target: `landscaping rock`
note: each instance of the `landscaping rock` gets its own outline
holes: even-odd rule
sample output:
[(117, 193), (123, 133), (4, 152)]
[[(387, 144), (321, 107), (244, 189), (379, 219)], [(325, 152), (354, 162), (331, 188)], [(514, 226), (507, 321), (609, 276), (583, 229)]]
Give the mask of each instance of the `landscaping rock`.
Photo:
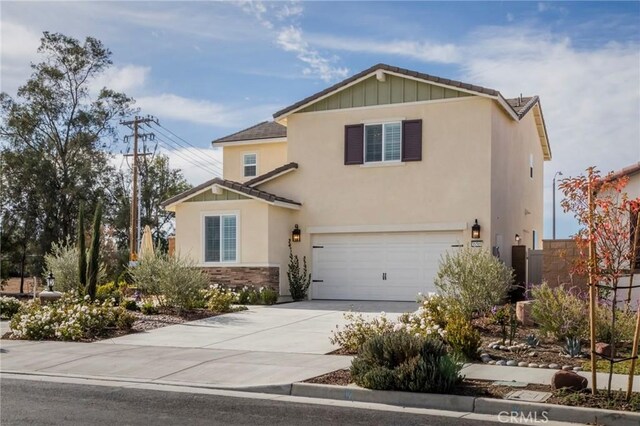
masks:
[(517, 320), (521, 322), (525, 327), (533, 326), (534, 322), (531, 315), (532, 305), (533, 307), (533, 301), (521, 301), (516, 303), (516, 316)]
[(494, 360), (492, 360), (487, 363), (490, 365), (496, 365), (496, 361)]
[(577, 366), (573, 368), (573, 371), (578, 372), (583, 370), (583, 368), (579, 366)]
[(539, 368), (543, 368), (545, 369), (550, 367), (548, 366), (550, 365), (546, 364), (542, 363), (544, 364), (539, 364), (538, 366)]
[(534, 351), (531, 352), (527, 355), (530, 357), (537, 357), (537, 353)]
[(491, 356), (487, 353), (481, 353), (480, 356), (480, 358), (490, 357)]
[(507, 365), (506, 364), (506, 361), (502, 360), (498, 360), (497, 362), (496, 360), (496, 365), (503, 366)]
[(595, 352), (606, 357), (611, 357), (612, 353), (611, 352), (611, 345), (606, 343), (601, 342), (597, 342), (595, 346)]
[(550, 364), (549, 364), (548, 368), (551, 369), (558, 369), (561, 367), (558, 364), (552, 363)]
[(564, 365), (563, 367), (562, 365), (562, 370), (567, 371), (569, 371), (573, 369), (573, 367), (569, 365)]
[(539, 366), (539, 365), (535, 363), (532, 363), (528, 364), (528, 367), (531, 368), (538, 368)]
[(587, 378), (583, 377), (572, 371), (557, 371), (553, 376), (551, 381), (551, 385), (553, 389), (557, 389), (566, 388), (576, 391), (580, 391), (586, 388), (588, 384)]
[(517, 366), (518, 364), (518, 362), (514, 360), (510, 360), (506, 362), (506, 365), (509, 366)]
[(508, 347), (504, 345), (500, 345), (499, 348), (499, 349), (504, 351), (508, 350)]
[(518, 365), (520, 367), (527, 367), (528, 365), (528, 363), (523, 361), (521, 362), (519, 362)]

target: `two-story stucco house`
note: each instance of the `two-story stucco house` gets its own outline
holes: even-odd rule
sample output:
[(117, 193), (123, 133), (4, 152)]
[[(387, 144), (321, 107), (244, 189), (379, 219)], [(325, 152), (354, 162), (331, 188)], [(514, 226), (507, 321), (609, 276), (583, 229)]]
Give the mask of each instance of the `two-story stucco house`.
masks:
[(213, 281), (230, 284), (272, 285), (287, 295), (288, 240), (299, 231), (299, 241), (292, 243), (294, 253), (308, 258), (313, 279), (310, 297), (320, 299), (414, 300), (418, 292), (434, 291), (433, 281), (442, 253), (463, 246), (484, 247), (511, 265), (511, 246), (516, 244), (516, 234), (527, 248), (539, 248), (543, 226), (543, 162), (552, 158), (540, 102), (537, 96), (506, 99), (496, 90), (379, 64), (275, 113), (273, 122), (265, 122), (212, 142), (214, 146), (223, 148), (224, 179), (213, 179), (165, 202), (165, 208), (176, 212), (176, 250), (180, 255), (193, 257), (211, 274)]

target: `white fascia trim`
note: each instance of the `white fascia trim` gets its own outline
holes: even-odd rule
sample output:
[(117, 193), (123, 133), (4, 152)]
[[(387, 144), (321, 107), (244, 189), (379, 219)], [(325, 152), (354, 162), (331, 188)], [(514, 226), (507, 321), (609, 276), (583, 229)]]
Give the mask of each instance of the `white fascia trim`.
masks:
[(279, 207), (282, 207), (294, 210), (300, 210), (301, 206), (299, 205), (287, 203), (279, 201), (276, 201), (272, 203), (268, 203), (268, 204)]
[(540, 140), (543, 146), (543, 153), (544, 161), (550, 161), (552, 158), (551, 150), (544, 120), (539, 102), (537, 102), (532, 109), (534, 114), (534, 122), (539, 135)]
[(307, 233), (312, 234), (341, 233), (364, 233), (387, 232), (406, 232), (429, 231), (461, 231), (466, 230), (468, 226), (466, 222), (435, 222), (437, 223), (417, 224), (404, 224), (382, 225), (358, 225), (336, 226), (327, 226), (309, 227), (306, 229)]
[(287, 137), (282, 137), (280, 138), (274, 138), (256, 139), (237, 141), (224, 142), (220, 143), (214, 142), (211, 143), (213, 147), (238, 146), (248, 145), (265, 144), (276, 143), (287, 142)]
[(496, 100), (503, 108), (512, 118), (515, 121), (520, 121), (520, 118), (502, 96), (497, 96), (493, 97), (491, 96), (487, 96), (489, 97)]
[(253, 187), (255, 187), (286, 174), (287, 174), (297, 169), (295, 168), (291, 168), (277, 174), (267, 178), (263, 180), (258, 181), (248, 186)]

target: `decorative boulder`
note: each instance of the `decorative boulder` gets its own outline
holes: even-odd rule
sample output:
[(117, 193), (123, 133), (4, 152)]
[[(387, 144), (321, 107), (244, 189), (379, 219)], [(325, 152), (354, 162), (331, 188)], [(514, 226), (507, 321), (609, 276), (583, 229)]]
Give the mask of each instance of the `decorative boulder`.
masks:
[(610, 357), (612, 356), (611, 349), (611, 345), (606, 343), (601, 342), (597, 342), (595, 346), (595, 352), (606, 357)]
[(516, 303), (516, 317), (519, 322), (524, 326), (529, 327), (535, 325), (531, 315), (532, 305), (533, 307), (533, 301), (521, 301)]
[(572, 371), (566, 371), (562, 370), (555, 373), (552, 378), (551, 383), (553, 389), (557, 389), (566, 388), (570, 389), (574, 391), (580, 391), (584, 389), (588, 386), (588, 379)]

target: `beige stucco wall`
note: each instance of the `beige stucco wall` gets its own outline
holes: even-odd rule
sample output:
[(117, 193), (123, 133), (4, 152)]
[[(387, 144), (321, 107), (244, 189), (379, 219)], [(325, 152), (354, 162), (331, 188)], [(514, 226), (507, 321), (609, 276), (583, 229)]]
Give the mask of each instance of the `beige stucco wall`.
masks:
[[(492, 129), (491, 206), (491, 234), (487, 236), (491, 241), (492, 246), (500, 246), (501, 257), (507, 264), (511, 264), (511, 248), (515, 243), (515, 235), (520, 234), (522, 245), (526, 245), (528, 249), (533, 248), (533, 230), (537, 231), (535, 248), (541, 249), (543, 226), (543, 154), (532, 111), (518, 122), (507, 116), (502, 108), (493, 103), (491, 121)], [(530, 179), (530, 155), (533, 155), (534, 175)]]
[(277, 143), (261, 143), (250, 145), (233, 146), (233, 145), (223, 147), (223, 178), (243, 183), (253, 177), (245, 178), (243, 174), (243, 155), (253, 153), (257, 154), (257, 175), (261, 175), (287, 163), (287, 142), (279, 142)]
[[(491, 143), (492, 101), (478, 96), (445, 101), (293, 114), (287, 119), (288, 145), (288, 160), (299, 163), (299, 170), (261, 185), (262, 189), (302, 202), (301, 210), (292, 215), (303, 231), (302, 242), (296, 245), (295, 253), (310, 257), (311, 239), (307, 231), (311, 227), (359, 225), (422, 224), (442, 224), (463, 223), (468, 226), (464, 231), (466, 241), (470, 241), (470, 226), (476, 218), (482, 226), (483, 239), (490, 235)], [(423, 160), (418, 162), (408, 162), (400, 165), (373, 167), (356, 165), (344, 166), (344, 125), (365, 122), (395, 121), (418, 118), (423, 119)]]
[(627, 192), (629, 199), (632, 199), (640, 197), (640, 172), (638, 172), (629, 176), (629, 180), (627, 185), (624, 192)]
[(268, 253), (268, 211), (269, 205), (255, 200), (236, 200), (232, 201), (186, 202), (176, 205), (176, 252), (181, 256), (189, 256), (201, 266), (209, 266), (217, 264), (204, 262), (204, 236), (203, 227), (205, 214), (238, 213), (238, 258), (236, 263), (222, 263), (221, 265), (232, 266), (237, 265), (268, 266), (269, 262)]
[(280, 268), (280, 293), (284, 295), (290, 294), (288, 286), (287, 274), (288, 258), (289, 253), (288, 244), (295, 222), (297, 211), (275, 206), (268, 206), (268, 238), (269, 256), (268, 258), (270, 265), (278, 265)]

